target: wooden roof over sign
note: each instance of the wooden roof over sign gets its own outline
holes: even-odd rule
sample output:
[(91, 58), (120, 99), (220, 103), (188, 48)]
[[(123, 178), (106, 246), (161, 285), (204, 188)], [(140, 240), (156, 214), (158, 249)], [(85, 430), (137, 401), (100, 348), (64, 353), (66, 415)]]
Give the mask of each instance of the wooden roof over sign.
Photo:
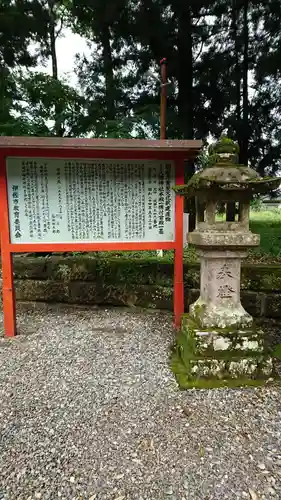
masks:
[(152, 140), (130, 139), (99, 139), (44, 137), (12, 137), (0, 136), (0, 149), (9, 149), (13, 148), (18, 149), (38, 149), (42, 148), (47, 149), (65, 150), (84, 149), (91, 151), (111, 150), (128, 151), (159, 151), (163, 152), (168, 151), (182, 152), (187, 158), (197, 156), (202, 146), (202, 140)]

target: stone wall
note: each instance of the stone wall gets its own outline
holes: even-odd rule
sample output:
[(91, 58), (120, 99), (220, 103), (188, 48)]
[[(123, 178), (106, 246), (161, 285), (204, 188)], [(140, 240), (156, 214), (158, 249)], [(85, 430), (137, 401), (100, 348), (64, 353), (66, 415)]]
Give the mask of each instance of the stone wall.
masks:
[[(14, 271), (17, 300), (24, 301), (59, 302), (74, 304), (86, 304), (128, 306), (137, 306), (161, 309), (172, 309), (173, 289), (173, 263), (157, 259), (101, 258), (97, 259), (86, 255), (68, 256), (34, 257), (23, 255), (15, 255), (14, 260)], [(281, 266), (255, 265), (248, 265), (243, 267), (242, 274), (242, 302), (247, 311), (254, 316), (275, 317), (281, 317)], [(185, 282), (186, 304), (192, 303), (199, 296), (199, 264), (186, 263), (184, 267)]]

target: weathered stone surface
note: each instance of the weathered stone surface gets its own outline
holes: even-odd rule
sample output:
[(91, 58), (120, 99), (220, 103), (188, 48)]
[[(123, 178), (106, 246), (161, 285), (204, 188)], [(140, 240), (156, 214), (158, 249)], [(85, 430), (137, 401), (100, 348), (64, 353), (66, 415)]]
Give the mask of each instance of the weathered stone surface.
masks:
[(246, 378), (244, 377), (252, 378), (271, 375), (272, 369), (272, 362), (271, 358), (265, 359), (267, 358), (261, 357), (260, 359), (248, 357), (230, 361), (226, 360), (216, 359), (190, 360), (190, 371), (192, 376), (198, 378), (214, 378), (227, 380), (232, 378), (237, 379), (240, 377)]
[[(241, 302), (241, 263), (246, 259), (248, 249), (259, 245), (260, 236), (251, 232), (249, 226), (250, 203), (254, 193), (260, 193), (270, 189), (269, 184), (276, 187), (280, 184), (281, 179), (277, 180), (271, 179), (269, 183), (258, 177), (256, 172), (247, 166), (238, 164), (239, 146), (230, 139), (222, 138), (214, 146), (210, 146), (211, 157), (206, 168), (192, 176), (188, 183), (175, 189), (178, 193), (188, 198), (195, 194), (197, 207), (195, 230), (188, 235), (188, 242), (194, 245), (200, 260), (200, 297), (189, 306), (189, 315), (184, 315), (180, 333), (177, 337), (176, 344), (172, 359), (172, 366), (181, 386), (208, 380), (211, 387), (214, 380), (229, 380), (252, 379), (257, 380), (271, 376), (273, 372), (273, 364), (264, 340), (264, 333), (255, 328), (252, 315), (246, 311)], [(226, 210), (226, 220), (217, 220), (218, 202), (223, 202)]]
[[(264, 316), (270, 317), (270, 316), (265, 309), (265, 301), (266, 293), (261, 293), (254, 291), (241, 291), (241, 302), (246, 311), (250, 313), (254, 317)], [(185, 288), (186, 306), (188, 311), (190, 305), (194, 303), (199, 297), (200, 293), (200, 289), (189, 289), (187, 287)], [(281, 318), (281, 293), (279, 294), (275, 294), (275, 299), (280, 306), (279, 309), (279, 313)]]
[(264, 333), (260, 328), (241, 330), (230, 328), (213, 329), (201, 328), (198, 325), (189, 314), (183, 314), (181, 329), (182, 333), (180, 337), (184, 350), (182, 356), (192, 357), (194, 356), (199, 357), (203, 356), (219, 358), (227, 356), (228, 358), (235, 357), (242, 357), (246, 355), (258, 354), (263, 352), (265, 344)]
[[(146, 284), (145, 293), (146, 300), (142, 299), (142, 304), (148, 302), (151, 306), (173, 310), (173, 262), (160, 262), (155, 259), (146, 260), (117, 258), (97, 259), (87, 255), (36, 257), (24, 255), (14, 255), (14, 271), (18, 300), (59, 301), (82, 304), (84, 302), (93, 304), (98, 292), (96, 291), (88, 301), (87, 296), (87, 290), (92, 293), (93, 285), (95, 289), (104, 285), (115, 285), (111, 290), (121, 287), (125, 284), (128, 288), (128, 296), (143, 296), (143, 289), (139, 288)], [(245, 265), (242, 269), (242, 284), (241, 301), (243, 306), (252, 316), (281, 317), (281, 266)], [(199, 264), (194, 263), (186, 264), (184, 266), (184, 274), (186, 305), (187, 308), (199, 298)], [(106, 293), (111, 304), (117, 305), (121, 302), (108, 294), (111, 287), (107, 287)], [(162, 299), (154, 298), (156, 294), (161, 293)], [(124, 290), (119, 295), (124, 295)]]
[[(263, 316), (264, 314), (264, 302), (265, 294), (263, 293), (254, 292), (246, 291), (242, 291), (241, 296), (241, 302), (246, 311), (250, 314), (255, 317)], [(281, 299), (281, 294), (280, 296), (280, 301)], [(281, 310), (280, 313), (281, 315)]]
[(182, 319), (182, 326), (181, 331), (177, 338), (176, 344), (171, 357), (171, 367), (181, 388), (195, 387), (200, 388), (209, 387), (255, 385), (267, 380), (274, 375), (274, 368), (272, 359), (262, 330), (258, 328), (245, 330), (231, 328), (217, 329), (201, 329), (190, 315), (185, 314)]
[[(63, 256), (54, 255), (46, 257), (37, 257), (25, 255), (14, 255), (14, 274), (16, 279), (41, 279), (91, 281), (100, 280), (110, 282), (122, 282), (139, 284), (158, 284), (164, 286), (173, 286), (173, 262), (151, 258), (151, 259), (114, 258), (110, 256), (106, 259), (100, 259), (86, 254)], [(247, 264), (242, 265), (241, 274), (241, 289), (253, 291), (281, 291), (281, 265)], [(186, 288), (199, 289), (200, 285), (200, 263), (184, 263), (184, 281)]]
[(71, 282), (69, 285), (69, 302), (72, 303), (107, 305), (124, 306), (134, 307), (135, 306), (160, 309), (171, 309), (172, 299), (172, 289), (159, 286), (153, 286), (141, 285), (135, 288), (129, 285), (122, 285), (122, 286), (79, 282)]
[(150, 308), (172, 310), (172, 289), (167, 287), (144, 285), (140, 285), (136, 288), (131, 285), (116, 286), (90, 282), (79, 282), (75, 281), (67, 283), (63, 282), (44, 280), (15, 280), (16, 300), (28, 301), (59, 302), (73, 304), (77, 304), (127, 306), (132, 307), (136, 306)]
[[(271, 292), (272, 291), (281, 293), (281, 265), (248, 264), (247, 262), (241, 265), (241, 290), (243, 296), (243, 291)], [(199, 289), (200, 287), (200, 266), (196, 263), (191, 263), (189, 264), (185, 264), (184, 269), (184, 280), (186, 288)]]
[(69, 295), (68, 288), (67, 284), (61, 282), (59, 283), (54, 281), (48, 280), (30, 280), (15, 280), (16, 299), (24, 301), (32, 301), (55, 302), (67, 302)]
[(49, 279), (59, 281), (88, 281), (112, 283), (153, 284), (164, 286), (173, 286), (173, 263), (165, 261), (162, 262), (155, 258), (147, 259), (118, 258), (110, 257), (107, 259), (99, 258), (95, 258), (86, 255), (66, 256), (36, 257), (29, 257), (20, 255), (14, 257), (14, 272), (15, 278), (22, 279), (30, 278), (43, 279)]
[(189, 310), (189, 306), (193, 303), (199, 298), (200, 294), (200, 290), (198, 289), (185, 289), (186, 299), (187, 310)]
[(265, 309), (264, 314), (266, 317), (277, 318), (281, 317), (281, 295), (279, 294), (267, 294), (265, 298)]
[(238, 238), (240, 242), (239, 247), (243, 248), (247, 248), (254, 247), (258, 246), (260, 242), (260, 235), (247, 232), (243, 232), (239, 233), (239, 227), (237, 228), (237, 223), (233, 223), (231, 229), (229, 233), (225, 232), (219, 232), (213, 233), (207, 230), (203, 232), (195, 231), (189, 234), (188, 239), (189, 242), (194, 245), (201, 248), (214, 247), (223, 247), (227, 245), (227, 248), (237, 248)]
[[(239, 240), (236, 232), (236, 242), (238, 246), (236, 250), (230, 249), (228, 245), (228, 234), (222, 233), (225, 237), (225, 248), (218, 248), (214, 242), (214, 248), (200, 248), (198, 252), (201, 260), (200, 275), (200, 296), (198, 300), (189, 307), (190, 314), (204, 327), (218, 327), (222, 328), (230, 326), (242, 327), (249, 327), (252, 323), (252, 317), (243, 307), (240, 300), (240, 289), (241, 259), (247, 255), (238, 244)], [(215, 233), (209, 232), (210, 239)]]
[[(44, 280), (49, 278), (49, 259), (45, 257), (34, 257), (23, 255), (16, 255), (13, 257), (14, 265), (14, 277), (22, 279), (31, 279)], [(53, 279), (53, 277), (50, 278)]]
[(241, 288), (243, 290), (270, 291), (281, 291), (281, 265), (267, 265), (259, 264), (257, 265), (245, 263), (242, 267)]

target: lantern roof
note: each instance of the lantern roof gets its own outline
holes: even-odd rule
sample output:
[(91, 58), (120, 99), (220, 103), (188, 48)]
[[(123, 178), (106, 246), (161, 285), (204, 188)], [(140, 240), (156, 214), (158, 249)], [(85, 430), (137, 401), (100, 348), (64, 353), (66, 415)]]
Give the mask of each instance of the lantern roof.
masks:
[(206, 190), (223, 193), (227, 196), (227, 192), (236, 192), (239, 197), (239, 192), (251, 198), (253, 194), (264, 194), (278, 188), (281, 182), (281, 178), (262, 177), (253, 169), (247, 166), (238, 163), (239, 147), (234, 141), (223, 136), (218, 142), (210, 146), (209, 151), (209, 160), (207, 168), (193, 175), (187, 184), (178, 186), (174, 188), (177, 193), (188, 198), (199, 195), (202, 192), (206, 193)]

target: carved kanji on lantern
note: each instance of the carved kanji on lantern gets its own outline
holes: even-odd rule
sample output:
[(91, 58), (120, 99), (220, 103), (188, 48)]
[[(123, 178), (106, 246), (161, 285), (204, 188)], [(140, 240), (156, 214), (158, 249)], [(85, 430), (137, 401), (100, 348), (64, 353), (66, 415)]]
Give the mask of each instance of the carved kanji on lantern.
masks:
[(216, 279), (233, 278), (232, 273), (231, 275), (231, 270), (229, 268), (227, 264), (224, 264), (218, 272), (216, 276), (218, 278)]

